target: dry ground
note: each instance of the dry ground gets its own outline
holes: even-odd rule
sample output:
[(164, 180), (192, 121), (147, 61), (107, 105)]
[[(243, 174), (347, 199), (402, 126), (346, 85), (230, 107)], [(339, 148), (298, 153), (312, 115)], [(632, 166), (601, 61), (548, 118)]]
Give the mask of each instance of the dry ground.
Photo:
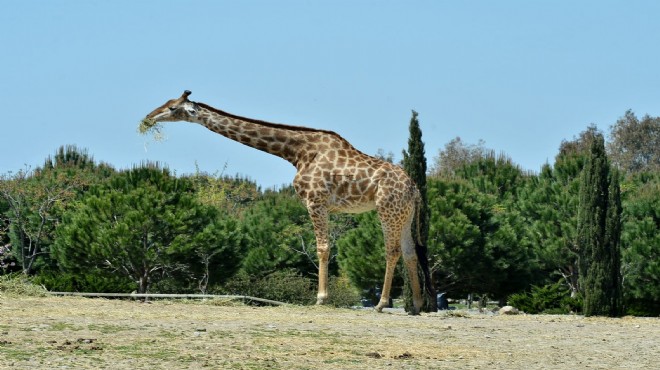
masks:
[(334, 309), (325, 307), (252, 307), (240, 305), (221, 305), (216, 302), (191, 302), (160, 301), (147, 304), (133, 301), (62, 297), (36, 298), (0, 298), (0, 368), (17, 369), (393, 369), (634, 369), (656, 369), (660, 361), (660, 318), (632, 318), (612, 319), (571, 316), (529, 315), (505, 316), (452, 312), (411, 317), (397, 312), (379, 314), (369, 310)]

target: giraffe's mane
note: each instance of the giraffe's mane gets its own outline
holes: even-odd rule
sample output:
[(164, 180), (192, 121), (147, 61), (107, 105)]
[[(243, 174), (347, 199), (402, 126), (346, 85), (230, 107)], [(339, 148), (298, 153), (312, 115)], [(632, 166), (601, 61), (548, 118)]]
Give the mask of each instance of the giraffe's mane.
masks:
[(246, 117), (240, 116), (226, 112), (203, 103), (195, 102), (194, 103), (204, 108), (230, 118), (241, 120), (253, 123), (258, 125), (267, 127), (283, 129), (295, 131), (310, 132), (318, 132), (327, 134), (335, 137), (349, 145), (348, 141), (335, 132), (328, 130), (316, 129), (307, 127), (273, 123)]

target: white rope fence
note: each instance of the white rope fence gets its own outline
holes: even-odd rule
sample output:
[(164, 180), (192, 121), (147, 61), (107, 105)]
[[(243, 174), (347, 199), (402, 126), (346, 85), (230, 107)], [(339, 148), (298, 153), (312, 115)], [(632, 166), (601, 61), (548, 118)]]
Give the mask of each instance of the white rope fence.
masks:
[(139, 299), (143, 298), (176, 299), (216, 299), (237, 300), (241, 300), (245, 302), (258, 302), (278, 306), (287, 304), (287, 303), (271, 300), (249, 296), (239, 295), (223, 295), (201, 294), (168, 294), (146, 293), (91, 293), (69, 292), (46, 292), (50, 295), (61, 296), (97, 297), (114, 298), (135, 298)]

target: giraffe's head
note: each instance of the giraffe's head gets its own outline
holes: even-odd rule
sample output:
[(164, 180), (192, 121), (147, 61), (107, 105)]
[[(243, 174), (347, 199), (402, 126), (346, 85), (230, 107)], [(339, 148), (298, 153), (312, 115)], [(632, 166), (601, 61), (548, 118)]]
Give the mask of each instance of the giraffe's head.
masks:
[(197, 104), (188, 100), (188, 96), (192, 93), (187, 89), (179, 98), (169, 100), (164, 104), (151, 112), (141, 121), (139, 131), (143, 133), (156, 126), (159, 122), (180, 121), (189, 121), (197, 117)]

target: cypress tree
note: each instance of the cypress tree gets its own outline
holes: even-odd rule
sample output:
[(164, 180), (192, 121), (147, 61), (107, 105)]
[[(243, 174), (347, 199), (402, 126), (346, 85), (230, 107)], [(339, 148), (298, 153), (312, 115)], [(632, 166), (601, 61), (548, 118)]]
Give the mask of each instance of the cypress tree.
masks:
[(610, 255), (610, 286), (606, 288), (609, 290), (610, 310), (609, 316), (616, 317), (623, 315), (623, 297), (622, 286), (621, 263), (621, 251), (620, 247), (622, 223), (621, 218), (622, 211), (621, 196), (619, 181), (619, 171), (613, 170), (610, 174), (606, 228), (606, 249)]
[[(426, 180), (427, 164), (422, 134), (417, 116), (419, 114), (413, 110), (409, 126), (409, 131), (408, 150), (403, 152), (403, 168), (415, 183), (420, 193), (421, 198), (419, 214), (419, 226), (414, 221), (413, 226), (413, 230), (419, 227), (420, 233), (420, 240), (416, 240), (417, 244), (416, 246), (419, 259), (419, 268), (420, 282), (422, 282), (422, 292), (424, 296), (424, 304), (421, 311), (429, 312), (433, 312), (437, 311), (436, 297), (435, 290), (432, 283), (427, 286), (425, 274), (429, 274), (427, 243), (429, 228), (429, 214), (427, 198), (427, 187)], [(404, 273), (404, 298), (406, 306), (406, 310), (410, 311), (412, 307), (412, 295), (409, 285), (408, 277)], [(413, 235), (417, 235), (414, 231)]]
[(579, 251), (579, 264), (581, 284), (584, 295), (584, 316), (618, 316), (621, 311), (621, 299), (620, 256), (619, 246), (621, 205), (620, 200), (620, 193), (617, 174), (610, 176), (609, 171), (610, 167), (605, 152), (603, 135), (599, 133), (594, 136), (581, 178), (577, 239)]

